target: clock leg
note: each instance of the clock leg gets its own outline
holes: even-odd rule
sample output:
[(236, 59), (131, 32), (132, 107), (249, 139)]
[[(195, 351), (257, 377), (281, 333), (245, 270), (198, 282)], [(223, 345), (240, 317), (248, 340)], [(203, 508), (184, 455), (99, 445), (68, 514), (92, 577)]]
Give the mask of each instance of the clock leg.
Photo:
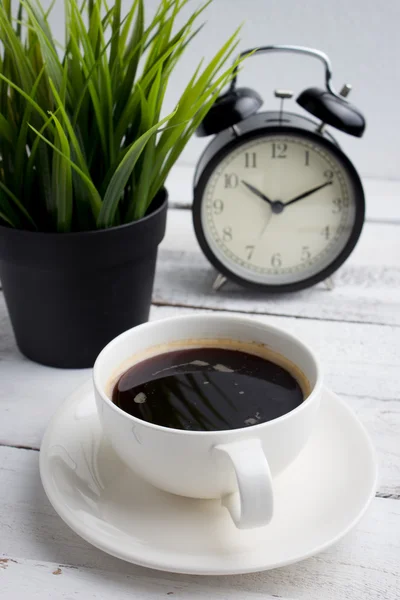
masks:
[(324, 280), (325, 287), (330, 291), (332, 291), (333, 290), (335, 286), (333, 277), (331, 276)]
[(220, 274), (218, 274), (212, 286), (213, 291), (218, 291), (224, 286), (227, 281), (227, 278), (224, 276)]

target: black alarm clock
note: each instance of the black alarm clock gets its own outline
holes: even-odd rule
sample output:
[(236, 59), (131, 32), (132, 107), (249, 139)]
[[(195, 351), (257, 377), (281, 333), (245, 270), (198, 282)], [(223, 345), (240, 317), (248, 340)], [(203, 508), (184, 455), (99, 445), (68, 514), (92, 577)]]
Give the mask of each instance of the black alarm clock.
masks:
[(201, 157), (196, 170), (194, 186), (193, 218), (196, 235), (203, 252), (220, 274), (215, 288), (228, 279), (243, 285), (271, 292), (286, 292), (300, 290), (328, 278), (348, 257), (358, 241), (364, 221), (365, 201), (361, 181), (354, 167), (325, 126), (329, 125), (354, 136), (361, 137), (365, 129), (365, 119), (359, 111), (345, 99), (352, 87), (346, 84), (339, 94), (331, 86), (331, 69), (328, 57), (322, 52), (308, 48), (281, 45), (247, 50), (241, 56), (280, 51), (300, 53), (318, 58), (325, 65), (325, 88), (308, 88), (296, 98), (299, 105), (314, 116), (318, 121), (283, 110), (283, 101), (294, 94), (284, 90), (276, 90), (275, 96), (280, 98), (281, 105), (278, 111), (258, 112), (263, 102), (258, 93), (248, 88), (237, 88), (237, 71), (234, 76), (230, 89), (218, 99), (196, 132), (201, 136), (215, 135)]

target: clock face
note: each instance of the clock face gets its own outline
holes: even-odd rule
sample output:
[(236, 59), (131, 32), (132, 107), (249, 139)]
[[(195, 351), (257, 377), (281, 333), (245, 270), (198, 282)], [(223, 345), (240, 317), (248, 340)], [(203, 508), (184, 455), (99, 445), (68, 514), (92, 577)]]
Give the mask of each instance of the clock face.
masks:
[[(242, 280), (272, 286), (286, 286), (314, 278), (326, 272), (329, 268), (348, 247), (355, 235), (357, 212), (360, 207), (356, 197), (360, 189), (355, 184), (359, 180), (343, 159), (340, 151), (331, 150), (331, 143), (319, 143), (318, 136), (304, 136), (300, 134), (281, 134), (273, 133), (239, 143), (217, 163), (208, 175), (201, 195), (200, 218), (202, 231), (208, 248), (219, 264)], [(356, 238), (362, 229), (359, 223)]]

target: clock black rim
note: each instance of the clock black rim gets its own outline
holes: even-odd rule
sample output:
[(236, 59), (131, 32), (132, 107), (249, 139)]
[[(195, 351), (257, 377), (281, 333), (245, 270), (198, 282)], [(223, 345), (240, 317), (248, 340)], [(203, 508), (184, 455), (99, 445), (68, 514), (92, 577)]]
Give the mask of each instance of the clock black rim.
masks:
[[(297, 127), (291, 126), (269, 126), (245, 133), (227, 143), (210, 159), (203, 170), (195, 187), (192, 212), (193, 224), (197, 240), (205, 256), (218, 272), (225, 276), (230, 280), (244, 287), (270, 293), (287, 293), (299, 291), (313, 286), (328, 278), (342, 266), (354, 249), (360, 237), (363, 228), (365, 217), (365, 198), (361, 180), (355, 168), (349, 159), (339, 147), (320, 134)], [(258, 283), (237, 275), (224, 265), (215, 255), (208, 244), (204, 234), (201, 219), (201, 204), (206, 185), (212, 173), (218, 165), (231, 151), (253, 139), (277, 134), (284, 135), (294, 134), (312, 140), (329, 150), (342, 164), (347, 171), (353, 186), (356, 207), (355, 222), (350, 236), (344, 248), (332, 262), (321, 271), (311, 276), (292, 283), (276, 284)]]

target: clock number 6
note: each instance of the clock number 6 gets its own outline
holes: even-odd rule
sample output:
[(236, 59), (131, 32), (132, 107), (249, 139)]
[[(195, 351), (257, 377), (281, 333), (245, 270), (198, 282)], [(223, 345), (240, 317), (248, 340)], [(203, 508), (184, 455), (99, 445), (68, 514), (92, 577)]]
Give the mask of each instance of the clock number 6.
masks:
[(308, 246), (303, 246), (302, 249), (301, 257), (301, 261), (305, 262), (311, 258), (311, 254), (310, 250)]
[(276, 253), (272, 255), (271, 260), (271, 265), (274, 267), (280, 267), (282, 264), (281, 254), (280, 253)]

